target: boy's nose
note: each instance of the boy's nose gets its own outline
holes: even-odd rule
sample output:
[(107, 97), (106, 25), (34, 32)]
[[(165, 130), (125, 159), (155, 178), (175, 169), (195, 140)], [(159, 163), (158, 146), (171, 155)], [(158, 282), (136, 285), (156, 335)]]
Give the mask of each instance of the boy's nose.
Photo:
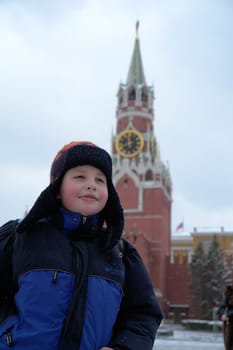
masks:
[(90, 182), (87, 186), (87, 189), (93, 190), (97, 189), (96, 188), (94, 184), (90, 184)]

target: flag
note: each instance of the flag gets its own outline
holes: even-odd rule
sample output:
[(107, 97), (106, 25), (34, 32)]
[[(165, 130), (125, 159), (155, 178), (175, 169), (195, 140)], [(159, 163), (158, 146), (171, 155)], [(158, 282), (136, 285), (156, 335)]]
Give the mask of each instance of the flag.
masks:
[(176, 230), (176, 231), (180, 231), (184, 229), (184, 224), (185, 223), (181, 222), (177, 225)]

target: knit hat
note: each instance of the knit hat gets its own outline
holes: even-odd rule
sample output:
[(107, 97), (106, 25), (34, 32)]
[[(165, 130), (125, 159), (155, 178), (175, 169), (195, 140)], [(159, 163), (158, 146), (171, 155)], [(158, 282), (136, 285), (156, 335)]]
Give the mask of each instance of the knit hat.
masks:
[(63, 147), (57, 154), (52, 163), (50, 173), (50, 184), (41, 194), (28, 214), (19, 225), (17, 231), (19, 232), (23, 232), (34, 222), (42, 218), (48, 217), (58, 210), (60, 204), (58, 201), (57, 196), (63, 177), (68, 170), (74, 167), (82, 165), (91, 165), (101, 170), (106, 177), (108, 189), (108, 199), (105, 207), (100, 214), (101, 221), (106, 223), (107, 229), (105, 239), (105, 244), (107, 248), (113, 247), (119, 240), (123, 231), (124, 221), (123, 211), (120, 200), (112, 181), (112, 160), (110, 155), (103, 149), (88, 141), (76, 142), (73, 141)]
[(106, 176), (108, 185), (112, 185), (112, 161), (110, 156), (105, 150), (98, 147), (94, 144), (90, 142), (75, 142), (73, 141), (63, 147), (57, 154), (52, 164), (50, 172), (50, 183), (53, 183), (57, 181), (61, 181), (65, 173), (70, 169), (76, 166), (85, 165), (91, 165), (101, 170), (104, 174)]

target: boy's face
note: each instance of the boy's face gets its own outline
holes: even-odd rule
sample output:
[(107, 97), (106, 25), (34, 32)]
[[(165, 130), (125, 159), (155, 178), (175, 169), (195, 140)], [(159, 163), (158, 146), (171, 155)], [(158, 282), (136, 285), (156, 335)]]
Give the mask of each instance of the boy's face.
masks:
[(108, 190), (106, 178), (104, 174), (98, 169), (92, 166), (88, 165), (82, 165), (84, 166), (79, 166), (69, 169), (65, 174), (62, 181), (61, 185), (59, 198), (61, 198), (62, 204), (65, 208), (73, 212), (77, 212), (85, 216), (94, 215), (98, 213), (105, 207), (108, 197)]

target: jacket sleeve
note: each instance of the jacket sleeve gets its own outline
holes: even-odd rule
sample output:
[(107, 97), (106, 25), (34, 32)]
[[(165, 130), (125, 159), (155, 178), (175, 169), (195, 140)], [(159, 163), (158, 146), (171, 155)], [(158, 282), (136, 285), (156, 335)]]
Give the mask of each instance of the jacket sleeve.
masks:
[(124, 296), (118, 316), (114, 329), (113, 337), (110, 346), (115, 349), (134, 350), (152, 350), (157, 330), (162, 320), (162, 313), (156, 298), (152, 284), (144, 265), (139, 255), (134, 247), (127, 242), (125, 242), (124, 255), (123, 261), (124, 261), (126, 270)]
[(15, 229), (18, 222), (17, 220), (12, 220), (0, 227), (0, 299), (5, 297), (9, 295), (11, 293), (12, 287), (12, 257), (13, 245), (15, 234)]
[(220, 318), (221, 318), (222, 315), (226, 313), (227, 305), (227, 301), (225, 297), (224, 299), (220, 305), (219, 306), (216, 312), (217, 317)]

